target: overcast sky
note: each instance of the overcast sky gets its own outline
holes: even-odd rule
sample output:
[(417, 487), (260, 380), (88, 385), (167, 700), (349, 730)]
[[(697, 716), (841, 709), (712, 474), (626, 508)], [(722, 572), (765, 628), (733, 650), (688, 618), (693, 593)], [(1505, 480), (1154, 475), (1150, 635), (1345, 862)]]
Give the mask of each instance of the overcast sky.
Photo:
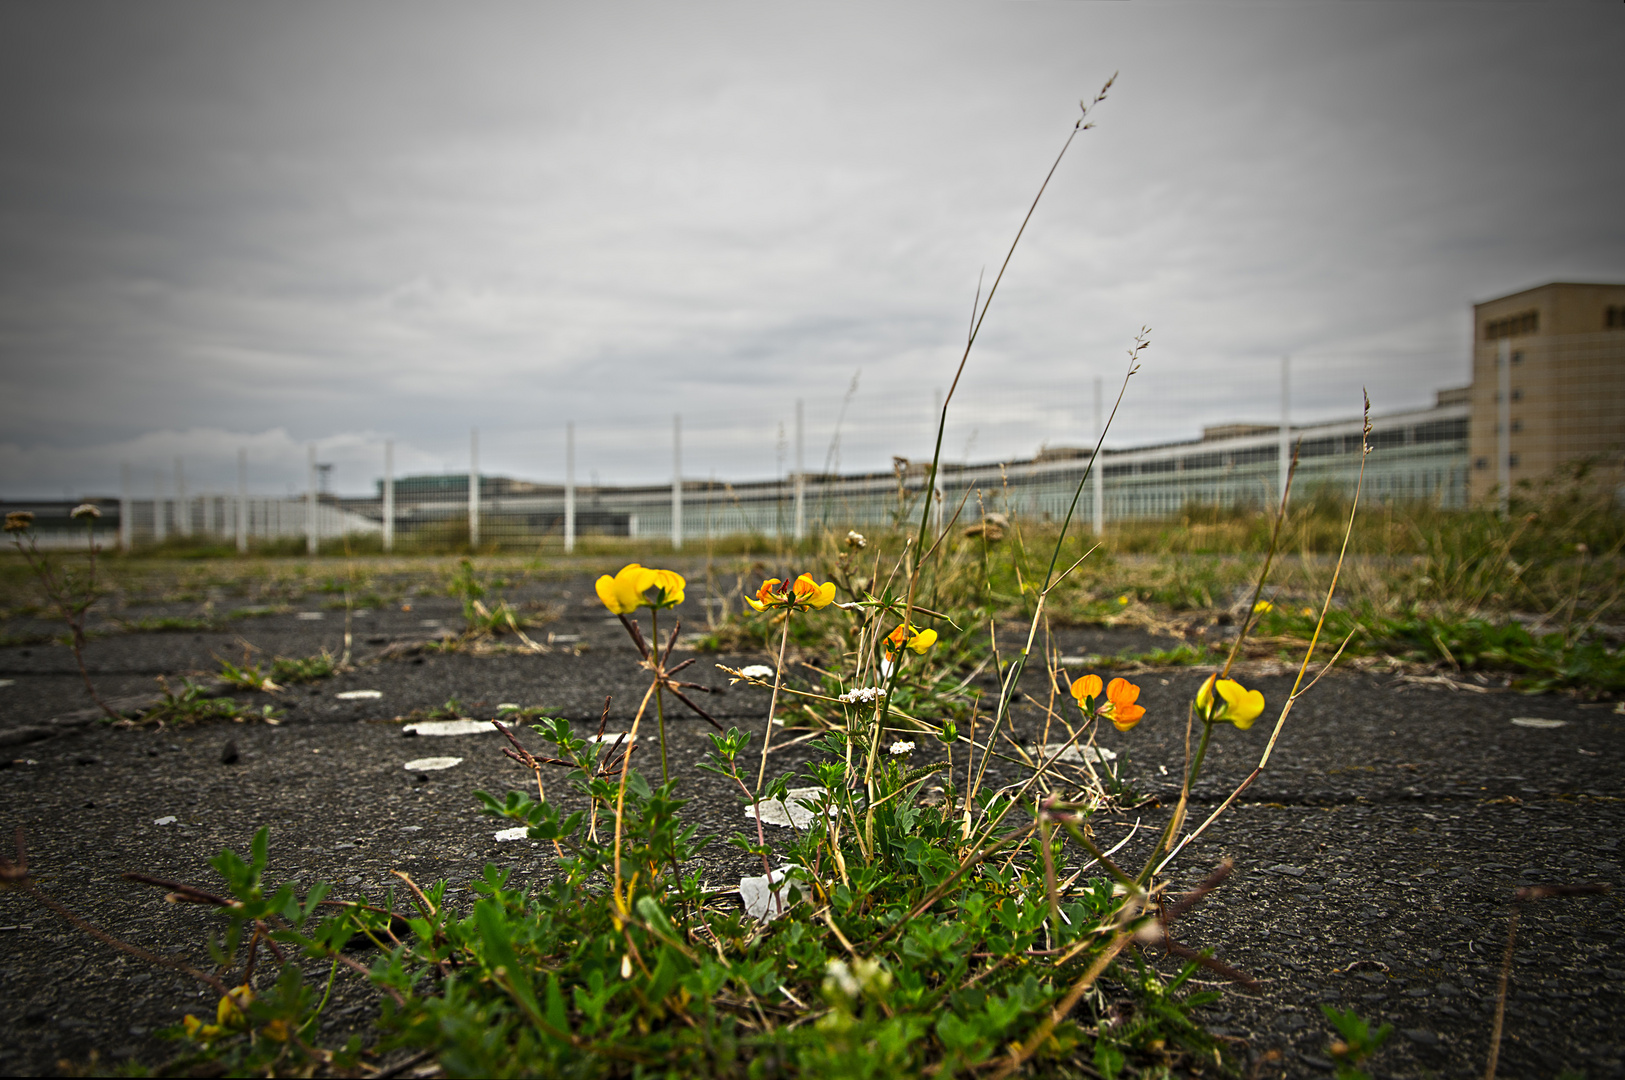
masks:
[(992, 461), (1090, 438), (1094, 378), (1114, 390), (1137, 329), (1152, 337), (1108, 445), (1195, 437), (1203, 424), (1277, 417), (1280, 356), (1292, 354), (1295, 419), (1353, 416), (1364, 384), (1379, 412), (1431, 404), (1435, 390), (1467, 382), (1471, 303), (1552, 280), (1625, 280), (1625, 18), (1619, 5), (589, 4), (146, 4), (5, 5), (0, 30), (0, 498), (117, 491), (120, 460), (132, 463), (141, 495), (183, 454), (190, 489), (234, 487), (235, 449), (248, 447), (256, 492), (301, 487), (306, 443), (315, 439), (342, 492), (365, 491), (381, 473), (382, 440), (396, 440), (397, 473), (467, 468), (470, 426), (480, 427), (483, 471), (558, 481), (566, 420), (578, 425), (578, 478), (627, 483), (670, 477), (672, 413), (683, 413), (685, 474), (737, 479), (769, 477), (792, 463), (794, 401), (806, 400), (808, 467), (886, 468), (891, 454), (925, 455), (933, 392), (949, 384), (981, 272), (992, 275), (1079, 108), (1116, 71), (1119, 79), (1059, 168), (1003, 283), (952, 409), (947, 456)]

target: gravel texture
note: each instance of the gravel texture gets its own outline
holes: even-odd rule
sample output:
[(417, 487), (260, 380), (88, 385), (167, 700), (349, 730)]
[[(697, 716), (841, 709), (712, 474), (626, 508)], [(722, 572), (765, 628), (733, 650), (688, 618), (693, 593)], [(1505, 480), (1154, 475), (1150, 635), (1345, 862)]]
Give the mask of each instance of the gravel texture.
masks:
[[(1326, 1002), (1399, 1029), (1369, 1068), (1378, 1077), (1482, 1076), (1513, 888), (1534, 883), (1617, 883), (1625, 823), (1625, 715), (1569, 698), (1455, 690), (1382, 675), (1333, 673), (1295, 706), (1266, 772), (1175, 867), (1180, 889), (1201, 879), (1225, 856), (1236, 872), (1175, 926), (1175, 937), (1253, 975), (1261, 989), (1252, 993), (1201, 973), (1225, 994), (1205, 1015), (1215, 1032), (1238, 1041), (1260, 1076), (1328, 1076)], [(461, 622), (454, 601), (423, 597), (366, 612), (353, 622), (358, 668), (314, 686), (237, 698), (284, 709), (282, 725), (219, 723), (182, 730), (127, 731), (49, 723), (87, 704), (70, 651), (50, 644), (0, 649), (0, 784), (1, 827), (22, 826), (40, 887), (106, 931), (148, 948), (203, 963), (210, 915), (119, 879), (131, 869), (212, 887), (207, 860), (226, 845), (245, 852), (255, 828), (271, 827), (270, 881), (335, 881), (340, 894), (381, 898), (400, 869), (421, 883), (446, 877), (461, 901), (487, 861), (510, 867), (523, 879), (549, 872), (551, 849), (493, 838), (500, 822), (477, 815), (470, 791), (523, 787), (529, 777), (501, 756), (498, 734), (404, 738), (396, 718), (457, 698), (465, 715), (487, 719), (501, 702), (545, 707), (589, 734), (611, 694), (609, 730), (625, 730), (641, 696), (632, 647), (581, 578), (536, 584), (531, 601), (552, 603), (558, 617), (531, 637), (554, 641), (548, 655), (379, 654)], [(173, 1050), (153, 1032), (213, 1006), (212, 994), (185, 977), (120, 955), (13, 891), (0, 899), (0, 1073), (50, 1074), (60, 1061), (164, 1060)], [(1625, 942), (1617, 896), (1585, 896), (1527, 904), (1519, 926), (1500, 1075), (1625, 1077)], [(321, 620), (285, 614), (240, 621), (231, 633), (138, 633), (96, 639), (86, 656), (105, 695), (151, 693), (155, 676), (218, 671), (218, 658), (241, 659), (243, 637), (269, 654), (301, 656), (342, 649), (343, 613), (306, 604)], [(1103, 735), (1133, 787), (1163, 803), (1095, 819), (1096, 837), (1111, 845), (1139, 827), (1120, 857), (1133, 864), (1166, 816), (1183, 756), (1183, 710), (1203, 675), (1180, 669), (1136, 675), (1149, 718), (1131, 733)], [(1199, 822), (1258, 761), (1291, 678), (1259, 672), (1247, 678), (1272, 704), (1252, 731), (1219, 731), (1190, 816)], [(721, 839), (747, 826), (737, 799), (698, 769), (708, 725), (670, 713), (671, 761), (702, 834)], [(322, 1023), (324, 1041), (366, 1030), (374, 999), (366, 987), (342, 979)], [(1059, 633), (1062, 655), (1144, 648), (1154, 641), (1142, 632), (1087, 629)], [(760, 725), (766, 692), (737, 688), (700, 701), (725, 724)], [(701, 856), (714, 886), (731, 886), (752, 869), (719, 842)], [(694, 681), (725, 686), (713, 663), (763, 663), (760, 654), (698, 658)], [(1016, 717), (1020, 742), (1041, 737), (1039, 713), (1029, 704)], [(440, 755), (465, 759), (446, 770), (406, 770), (405, 762)], [(803, 747), (774, 754), (775, 770), (800, 771)], [(649, 725), (640, 767), (659, 773), (653, 730)], [(1030, 672), (1023, 688), (1039, 699), (1048, 691), (1041, 672)], [(379, 689), (376, 700), (339, 701), (341, 691)], [(4, 745), (5, 733), (38, 729), (49, 735)], [(1512, 723), (1528, 717), (1566, 721), (1553, 729)]]

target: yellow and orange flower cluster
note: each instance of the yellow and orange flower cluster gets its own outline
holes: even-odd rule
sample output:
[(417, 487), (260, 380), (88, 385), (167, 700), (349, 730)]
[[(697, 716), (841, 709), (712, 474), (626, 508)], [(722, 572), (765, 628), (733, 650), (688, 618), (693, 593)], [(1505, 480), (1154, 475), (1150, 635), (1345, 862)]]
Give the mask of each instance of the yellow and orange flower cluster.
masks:
[(1128, 731), (1142, 719), (1146, 710), (1136, 703), (1141, 691), (1139, 687), (1119, 677), (1104, 685), (1100, 676), (1091, 673), (1083, 676), (1073, 682), (1070, 689), (1080, 708), (1089, 716), (1099, 716), (1110, 720), (1119, 731)]
[[(624, 615), (634, 613), (639, 607), (670, 608), (682, 603), (684, 599), (686, 582), (682, 576), (672, 571), (647, 568), (630, 563), (613, 576), (603, 575), (596, 581), (596, 591), (603, 604), (613, 613)], [(651, 589), (656, 591), (652, 599), (647, 595)]]
[(804, 573), (788, 584), (780, 579), (767, 579), (754, 597), (747, 597), (746, 601), (757, 611), (764, 611), (770, 608), (801, 611), (826, 607), (834, 600), (836, 585), (830, 581), (819, 586), (810, 574)]
[(898, 625), (885, 639), (885, 660), (889, 663), (895, 662), (897, 656), (905, 647), (921, 655), (939, 639), (936, 630), (928, 628), (923, 630), (907, 623)]
[(1205, 681), (1196, 696), (1196, 713), (1205, 723), (1228, 722), (1241, 730), (1247, 730), (1264, 710), (1265, 701), (1261, 691), (1247, 689), (1234, 680), (1220, 679), (1215, 673)]

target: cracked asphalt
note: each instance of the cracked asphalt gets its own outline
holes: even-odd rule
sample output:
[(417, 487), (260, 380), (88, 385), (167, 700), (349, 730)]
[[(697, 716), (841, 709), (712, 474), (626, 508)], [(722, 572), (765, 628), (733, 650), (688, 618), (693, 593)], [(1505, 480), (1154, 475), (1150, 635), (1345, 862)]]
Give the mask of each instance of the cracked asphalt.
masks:
[[(1617, 883), (1625, 814), (1625, 718), (1609, 703), (1450, 688), (1382, 674), (1333, 672), (1295, 705), (1266, 771), (1171, 868), (1178, 892), (1232, 858), (1233, 875), (1174, 925), (1174, 937), (1256, 978), (1256, 993), (1200, 972), (1223, 996), (1203, 1018), (1251, 1059), (1257, 1076), (1330, 1076), (1323, 1002), (1396, 1027), (1394, 1038), (1367, 1067), (1378, 1078), (1482, 1076), (1514, 888), (1531, 884)], [(470, 792), (524, 786), (528, 777), (500, 755), (498, 735), (405, 738), (395, 718), (457, 699), (465, 715), (487, 719), (503, 703), (543, 707), (589, 733), (610, 695), (609, 730), (625, 730), (643, 690), (624, 630), (597, 605), (588, 577), (565, 572), (508, 593), (558, 615), (530, 636), (551, 643), (547, 654), (386, 653), (461, 622), (454, 600), (421, 596), (356, 615), (357, 668), (313, 686), (236, 698), (283, 709), (281, 725), (214, 723), (181, 730), (113, 730), (98, 723), (0, 747), (0, 828), (22, 827), (40, 888), (106, 931), (152, 950), (203, 962), (210, 915), (119, 879), (131, 869), (211, 887), (208, 859), (226, 845), (244, 852), (256, 828), (271, 827), (270, 881), (334, 881), (342, 894), (382, 898), (399, 869), (421, 882), (447, 878), (461, 901), (488, 861), (526, 878), (549, 873), (551, 849), (494, 839), (498, 822), (478, 815)], [(13, 890), (0, 899), (0, 1072), (49, 1075), (63, 1062), (163, 1061), (173, 1050), (154, 1033), (213, 1002), (192, 980), (112, 951)], [(1586, 895), (1525, 904), (1515, 948), (1499, 1075), (1625, 1077), (1625, 925), (1617, 895)], [(241, 660), (244, 639), (271, 656), (340, 650), (343, 614), (311, 603), (215, 632), (128, 633), (94, 640), (86, 657), (104, 695), (151, 693), (155, 677), (219, 671), (219, 658)], [(1184, 708), (1204, 674), (1178, 668), (1137, 674), (1149, 716), (1135, 731), (1102, 735), (1131, 787), (1160, 801), (1094, 819), (1095, 835), (1131, 863), (1143, 855), (1174, 798), (1184, 751)], [(0, 648), (0, 734), (37, 727), (87, 704), (70, 651), (57, 645)], [(1272, 705), (1252, 730), (1218, 732), (1190, 816), (1200, 822), (1258, 762), (1292, 678), (1264, 666), (1243, 675)], [(670, 722), (672, 762), (702, 833), (722, 839), (747, 826), (737, 800), (698, 765), (709, 726), (682, 714)], [(374, 997), (363, 984), (341, 980), (323, 1020), (326, 1041), (366, 1030)], [(1145, 648), (1144, 632), (1078, 628), (1056, 632), (1063, 656)], [(737, 688), (699, 701), (724, 724), (760, 728), (766, 693)], [(713, 885), (732, 886), (749, 867), (720, 842), (700, 856)], [(765, 662), (760, 653), (697, 657), (694, 681), (725, 685), (712, 664)], [(1018, 741), (1036, 740), (1043, 717), (1029, 704), (1015, 718)], [(427, 755), (463, 758), (450, 770), (407, 770), (404, 763)], [(787, 745), (773, 768), (799, 772), (806, 748)], [(1029, 672), (1022, 687), (1039, 700), (1048, 692), (1042, 672)], [(378, 689), (379, 699), (343, 700), (340, 693)], [(994, 778), (1014, 778), (1014, 766), (994, 765)], [(683, 612), (703, 611), (695, 587)]]

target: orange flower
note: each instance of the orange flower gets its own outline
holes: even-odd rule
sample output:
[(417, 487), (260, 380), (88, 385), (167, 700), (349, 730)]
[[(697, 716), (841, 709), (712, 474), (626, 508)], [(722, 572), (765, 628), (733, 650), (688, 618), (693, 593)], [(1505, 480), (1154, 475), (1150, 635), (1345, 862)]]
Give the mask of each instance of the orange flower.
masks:
[(1106, 687), (1108, 704), (1102, 708), (1102, 714), (1107, 716), (1119, 731), (1126, 731), (1133, 727), (1144, 715), (1146, 710), (1136, 703), (1141, 688), (1120, 677), (1112, 680)]
[[(1099, 676), (1091, 673), (1081, 677), (1073, 682), (1070, 689), (1080, 708), (1088, 713), (1108, 718), (1119, 731), (1126, 731), (1136, 725), (1145, 714), (1146, 709), (1136, 704), (1141, 688), (1122, 678), (1115, 678), (1105, 686)], [(1102, 689), (1105, 693), (1105, 700), (1101, 701)]]
[(757, 611), (763, 611), (769, 608), (783, 608), (795, 611), (801, 611), (826, 607), (833, 601), (836, 589), (833, 581), (819, 585), (810, 574), (803, 573), (793, 582), (788, 584), (779, 579), (769, 579), (764, 582), (755, 597), (747, 597), (746, 601)]

